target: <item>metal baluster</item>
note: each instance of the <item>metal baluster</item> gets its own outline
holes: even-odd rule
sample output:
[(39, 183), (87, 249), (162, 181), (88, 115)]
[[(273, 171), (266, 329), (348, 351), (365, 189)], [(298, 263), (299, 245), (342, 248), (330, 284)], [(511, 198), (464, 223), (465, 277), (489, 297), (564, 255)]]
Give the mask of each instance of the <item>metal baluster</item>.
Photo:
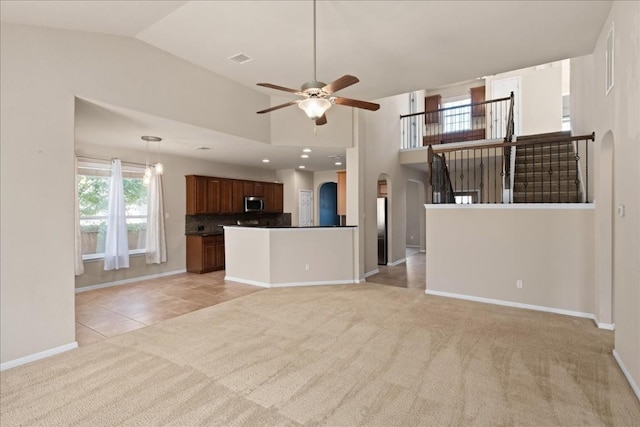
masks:
[[(585, 156), (586, 160), (585, 165), (585, 193), (586, 191), (585, 198), (585, 203), (589, 203), (589, 193), (588, 189), (589, 181), (589, 156), (588, 158), (589, 147), (588, 140), (586, 139), (584, 140), (585, 144)], [(576, 144), (580, 144), (578, 140)]]
[(579, 199), (579, 189), (580, 185), (579, 174), (579, 162), (580, 158), (579, 151), (579, 144), (580, 143), (576, 142), (576, 153), (575, 157), (576, 165), (576, 176), (575, 180), (576, 188), (576, 198)]

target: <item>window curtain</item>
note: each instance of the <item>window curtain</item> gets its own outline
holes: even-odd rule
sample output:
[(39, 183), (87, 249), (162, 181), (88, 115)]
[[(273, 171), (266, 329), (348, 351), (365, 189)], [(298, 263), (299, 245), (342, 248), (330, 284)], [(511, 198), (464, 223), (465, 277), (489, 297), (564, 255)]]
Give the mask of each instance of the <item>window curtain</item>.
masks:
[(75, 262), (75, 276), (83, 275), (84, 271), (84, 265), (82, 257), (82, 240), (80, 227), (79, 214), (78, 184), (78, 161), (75, 157), (75, 224), (75, 256), (74, 254)]
[(167, 255), (165, 231), (163, 200), (162, 175), (158, 174), (153, 168), (149, 186), (147, 213), (146, 246), (146, 264), (159, 264), (167, 261)]
[(108, 212), (105, 246), (104, 270), (111, 270), (125, 268), (129, 268), (129, 259), (128, 236), (126, 221), (126, 214), (121, 161), (118, 159), (113, 159), (111, 165), (111, 173), (109, 189)]

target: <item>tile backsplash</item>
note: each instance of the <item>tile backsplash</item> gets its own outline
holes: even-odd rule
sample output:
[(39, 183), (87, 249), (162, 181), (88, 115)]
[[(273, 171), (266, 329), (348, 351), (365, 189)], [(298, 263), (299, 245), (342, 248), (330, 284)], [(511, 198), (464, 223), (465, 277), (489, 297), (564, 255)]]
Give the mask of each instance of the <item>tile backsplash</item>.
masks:
[(185, 215), (185, 234), (198, 233), (211, 233), (221, 231), (220, 225), (236, 225), (238, 220), (242, 221), (253, 220), (257, 220), (260, 225), (269, 226), (291, 226), (291, 213), (242, 213), (240, 214), (221, 214), (199, 215)]

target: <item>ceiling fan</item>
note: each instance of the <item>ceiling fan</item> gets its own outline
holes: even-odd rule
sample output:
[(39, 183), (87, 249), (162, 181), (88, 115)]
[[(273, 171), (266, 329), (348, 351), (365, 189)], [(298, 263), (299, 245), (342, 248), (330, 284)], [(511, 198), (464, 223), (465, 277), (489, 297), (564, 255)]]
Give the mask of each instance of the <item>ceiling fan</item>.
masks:
[(289, 88), (268, 83), (257, 83), (258, 86), (284, 91), (296, 94), (304, 97), (304, 99), (296, 100), (282, 104), (257, 112), (259, 114), (266, 113), (296, 104), (306, 113), (309, 118), (315, 121), (316, 125), (323, 125), (327, 123), (325, 112), (334, 104), (349, 106), (374, 111), (379, 109), (380, 105), (375, 103), (336, 96), (333, 94), (360, 81), (357, 77), (350, 75), (345, 75), (328, 84), (317, 81), (316, 70), (316, 0), (313, 0), (313, 54), (314, 76), (313, 80), (303, 84), (300, 90)]

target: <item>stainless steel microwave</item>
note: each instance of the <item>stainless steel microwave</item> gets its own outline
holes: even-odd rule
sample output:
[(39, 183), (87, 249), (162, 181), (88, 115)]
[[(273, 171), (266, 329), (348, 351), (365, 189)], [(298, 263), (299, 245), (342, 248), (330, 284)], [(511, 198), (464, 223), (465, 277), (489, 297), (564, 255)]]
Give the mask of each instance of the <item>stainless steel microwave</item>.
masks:
[(244, 198), (244, 212), (263, 212), (265, 207), (264, 199), (262, 197), (246, 196)]

